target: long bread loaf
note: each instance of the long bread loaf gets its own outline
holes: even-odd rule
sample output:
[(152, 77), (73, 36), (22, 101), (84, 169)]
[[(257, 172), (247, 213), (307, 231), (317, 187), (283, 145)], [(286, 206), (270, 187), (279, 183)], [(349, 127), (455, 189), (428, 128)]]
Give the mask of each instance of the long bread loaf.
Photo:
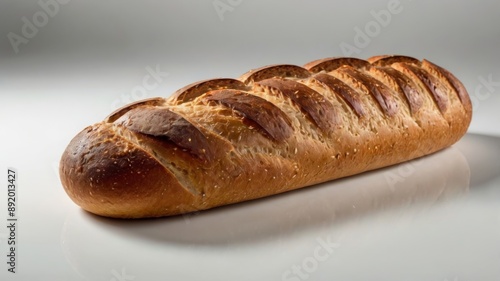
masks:
[(446, 70), (426, 60), (421, 61), (407, 56), (378, 56), (365, 60), (350, 58), (330, 58), (314, 61), (302, 67), (291, 65), (273, 65), (249, 71), (238, 79), (222, 78), (203, 81), (189, 85), (177, 91), (169, 98), (156, 98), (140, 101), (126, 106), (109, 115), (104, 121), (85, 128), (70, 142), (61, 159), (60, 170), (61, 181), (69, 197), (85, 210), (103, 216), (126, 218), (158, 217), (186, 213), (268, 196), (391, 165), (426, 155), (450, 146), (464, 135), (471, 121), (472, 107), (466, 89), (458, 79)]

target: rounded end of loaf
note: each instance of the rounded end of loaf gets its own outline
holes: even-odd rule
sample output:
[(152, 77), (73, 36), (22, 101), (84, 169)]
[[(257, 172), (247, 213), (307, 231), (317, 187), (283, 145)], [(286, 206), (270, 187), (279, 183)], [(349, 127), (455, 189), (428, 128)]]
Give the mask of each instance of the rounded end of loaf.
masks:
[(115, 133), (113, 125), (106, 123), (100, 123), (88, 127), (75, 136), (66, 149), (62, 156), (60, 164), (60, 176), (64, 189), (72, 200), (83, 209), (97, 215), (116, 218), (133, 218), (156, 217), (184, 213), (190, 210), (194, 197), (182, 187), (172, 173), (163, 166), (153, 157), (120, 135)]

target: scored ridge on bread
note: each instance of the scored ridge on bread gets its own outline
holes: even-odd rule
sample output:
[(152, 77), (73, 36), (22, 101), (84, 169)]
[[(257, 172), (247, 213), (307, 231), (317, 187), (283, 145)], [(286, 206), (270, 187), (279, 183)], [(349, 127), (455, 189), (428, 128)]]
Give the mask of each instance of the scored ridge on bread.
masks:
[[(421, 61), (407, 56), (374, 56), (366, 60), (355, 58), (327, 58), (308, 63), (302, 67), (288, 64), (266, 66), (249, 71), (238, 78), (218, 78), (196, 82), (178, 90), (169, 98), (154, 98), (136, 102), (116, 110), (101, 122), (85, 129), (72, 140), (62, 157), (60, 173), (64, 188), (72, 199), (85, 210), (104, 216), (127, 218), (154, 217), (179, 214), (263, 197), (403, 162), (440, 150), (456, 142), (467, 130), (472, 114), (470, 99), (463, 84), (450, 72), (426, 60)], [(135, 177), (121, 173), (137, 173)]]

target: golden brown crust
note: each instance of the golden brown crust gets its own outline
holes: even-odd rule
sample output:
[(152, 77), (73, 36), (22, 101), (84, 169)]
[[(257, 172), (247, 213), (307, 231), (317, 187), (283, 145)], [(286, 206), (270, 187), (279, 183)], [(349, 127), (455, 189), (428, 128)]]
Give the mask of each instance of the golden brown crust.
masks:
[(364, 60), (349, 58), (329, 58), (308, 63), (304, 68), (291, 65), (270, 66), (247, 72), (238, 80), (229, 78), (208, 80), (192, 84), (178, 91), (169, 99), (157, 98), (138, 102), (117, 110), (102, 122), (85, 129), (73, 139), (62, 156), (60, 174), (64, 188), (73, 201), (89, 212), (105, 216), (124, 218), (156, 217), (179, 214), (263, 197), (395, 164), (429, 154), (451, 145), (464, 135), (470, 123), (472, 112), (470, 100), (464, 86), (448, 71), (425, 60), (421, 62), (407, 56), (380, 56)]
[(241, 76), (240, 76), (239, 80), (240, 80), (247, 84), (254, 82), (258, 82), (262, 80), (276, 77), (291, 78), (308, 78), (311, 74), (308, 70), (298, 66), (294, 65), (271, 65), (255, 69), (249, 71)]
[(219, 90), (217, 91), (212, 91), (203, 97), (205, 100), (217, 102), (238, 112), (247, 120), (258, 126), (274, 140), (281, 142), (289, 138), (293, 132), (293, 128), (289, 119), (288, 116), (272, 103), (262, 98), (243, 92), (236, 90)]
[(445, 80), (450, 83), (453, 88), (459, 97), (461, 102), (466, 106), (470, 106), (471, 102), (470, 98), (463, 84), (451, 73), (447, 70), (428, 61), (424, 59), (422, 62), (422, 67), (429, 72), (436, 76), (441, 80)]
[(448, 96), (445, 94), (442, 86), (438, 79), (431, 75), (421, 68), (415, 66), (410, 64), (402, 64), (401, 67), (406, 68), (414, 74), (427, 90), (432, 93), (433, 98), (441, 112), (445, 112), (448, 107)]
[(314, 80), (315, 79), (327, 87), (336, 94), (346, 101), (349, 105), (356, 113), (359, 117), (363, 117), (365, 115), (365, 111), (363, 107), (359, 95), (361, 95), (342, 81), (333, 76), (321, 73), (314, 76)]
[(114, 122), (116, 125), (121, 125), (134, 132), (155, 137), (162, 138), (173, 143), (181, 149), (185, 149), (190, 153), (208, 162), (215, 157), (213, 150), (207, 138), (199, 129), (177, 113), (173, 112), (167, 108), (155, 107), (144, 107), (140, 108), (135, 108), (129, 111)]
[[(139, 216), (148, 217), (159, 216), (166, 212), (176, 212), (176, 206), (169, 204), (165, 204), (166, 199), (175, 198), (178, 204), (185, 203), (186, 208), (196, 198), (182, 187), (172, 173), (147, 153), (115, 132), (112, 125), (104, 123), (100, 123), (82, 131), (71, 141), (61, 160), (61, 179), (66, 191), (71, 198), (84, 209), (99, 214), (114, 217), (130, 218)], [(196, 210), (193, 205), (192, 210)]]
[(399, 55), (383, 55), (379, 56), (374, 56), (368, 59), (367, 61), (371, 63), (372, 66), (389, 66), (394, 63), (401, 62), (407, 63), (410, 64), (420, 65), (421, 63), (420, 61), (412, 57)]
[(396, 114), (398, 110), (398, 105), (394, 99), (393, 94), (390, 89), (379, 81), (374, 78), (363, 73), (349, 66), (344, 66), (337, 69), (339, 72), (344, 73), (352, 77), (360, 82), (375, 99), (378, 103), (381, 108), (388, 116), (392, 116)]
[(209, 91), (215, 90), (226, 89), (231, 89), (246, 90), (248, 87), (242, 82), (238, 80), (230, 78), (219, 78), (217, 79), (211, 79), (193, 83), (182, 88), (176, 91), (169, 100), (171, 102), (174, 104), (178, 104), (187, 102), (192, 101), (199, 96)]
[(376, 70), (381, 71), (386, 73), (386, 77), (390, 77), (388, 78), (394, 81), (397, 86), (397, 91), (401, 92), (403, 93), (410, 108), (412, 114), (416, 113), (422, 105), (423, 102), (421, 97), (418, 92), (417, 87), (415, 86), (413, 81), (406, 76), (401, 73), (393, 68), (387, 67), (380, 67)]
[(149, 98), (151, 99), (146, 99), (134, 102), (117, 109), (114, 111), (103, 120), (106, 122), (113, 122), (129, 111), (135, 108), (148, 105), (154, 106), (159, 105), (161, 105), (165, 103), (165, 99), (161, 98)]
[(342, 66), (350, 66), (354, 68), (359, 69), (370, 66), (370, 63), (364, 60), (356, 58), (346, 57), (348, 58), (342, 57), (334, 57), (330, 58), (326, 58), (313, 61), (308, 63), (303, 66), (313, 73), (317, 73), (322, 71), (326, 72), (330, 72)]
[(298, 82), (290, 80), (273, 78), (275, 79), (268, 79), (257, 82), (257, 85), (271, 88), (271, 89), (279, 91), (283, 96), (288, 98), (301, 109), (302, 112), (308, 116), (312, 122), (314, 122), (323, 133), (329, 134), (338, 122), (338, 118), (334, 107), (325, 97), (314, 90)]

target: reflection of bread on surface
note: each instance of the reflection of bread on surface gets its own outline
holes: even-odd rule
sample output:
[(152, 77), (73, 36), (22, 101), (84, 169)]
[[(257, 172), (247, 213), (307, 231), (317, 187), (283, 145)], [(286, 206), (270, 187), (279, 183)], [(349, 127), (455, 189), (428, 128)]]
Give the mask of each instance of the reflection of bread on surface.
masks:
[[(468, 191), (470, 178), (470, 171), (466, 160), (460, 152), (452, 147), (430, 156), (417, 159), (377, 171), (372, 174), (368, 175), (369, 179), (360, 180), (352, 179), (358, 183), (351, 186), (344, 186), (342, 193), (335, 197), (335, 204), (345, 205), (339, 209), (341, 215), (343, 209), (347, 215), (359, 214), (398, 207), (410, 207), (421, 203), (427, 206)], [(354, 205), (356, 209), (348, 208), (349, 204)], [(341, 201), (341, 196), (347, 199)]]

